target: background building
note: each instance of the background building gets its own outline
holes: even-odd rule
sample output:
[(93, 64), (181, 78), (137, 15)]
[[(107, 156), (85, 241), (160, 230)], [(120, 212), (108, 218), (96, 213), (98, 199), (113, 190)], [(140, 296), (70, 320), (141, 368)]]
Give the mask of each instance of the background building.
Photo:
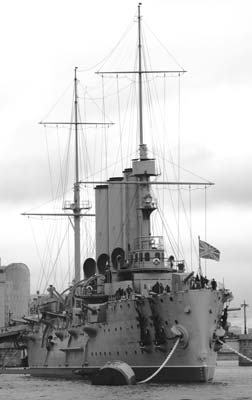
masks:
[(29, 301), (30, 297), (30, 273), (29, 269), (25, 264), (21, 263), (13, 263), (6, 266), (1, 266), (0, 269), (0, 327), (8, 326), (13, 320), (19, 319), (23, 316), (28, 314)]

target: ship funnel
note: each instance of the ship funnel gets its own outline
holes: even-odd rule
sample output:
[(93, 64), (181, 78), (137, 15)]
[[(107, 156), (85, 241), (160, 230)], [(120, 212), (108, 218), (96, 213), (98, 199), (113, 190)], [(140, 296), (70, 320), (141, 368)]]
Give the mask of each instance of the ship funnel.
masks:
[(100, 254), (97, 260), (98, 273), (104, 275), (105, 275), (106, 266), (109, 264), (109, 255), (105, 253), (101, 253), (103, 254)]
[(88, 279), (89, 278), (93, 275), (95, 274), (96, 268), (96, 263), (94, 259), (92, 258), (87, 258), (84, 263), (83, 266), (84, 279)]
[(118, 247), (114, 249), (111, 254), (112, 265), (114, 270), (118, 270), (119, 268), (123, 267), (125, 257), (125, 253), (123, 249), (119, 247)]

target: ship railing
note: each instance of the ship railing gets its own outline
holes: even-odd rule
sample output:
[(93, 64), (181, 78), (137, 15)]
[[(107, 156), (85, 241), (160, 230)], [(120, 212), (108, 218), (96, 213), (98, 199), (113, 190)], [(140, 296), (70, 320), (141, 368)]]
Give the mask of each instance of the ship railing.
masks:
[(164, 243), (163, 236), (149, 236), (147, 237), (139, 237), (135, 239), (134, 244), (134, 250), (153, 250), (155, 249), (160, 250), (164, 250)]

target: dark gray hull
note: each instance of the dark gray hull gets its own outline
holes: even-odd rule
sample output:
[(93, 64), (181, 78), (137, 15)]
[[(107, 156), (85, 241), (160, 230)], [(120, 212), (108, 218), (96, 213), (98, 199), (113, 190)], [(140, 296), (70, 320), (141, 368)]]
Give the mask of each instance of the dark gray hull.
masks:
[[(152, 380), (153, 383), (182, 382), (208, 382), (212, 380), (214, 375), (215, 366), (172, 366), (170, 367), (164, 367)], [(86, 368), (60, 367), (56, 368), (44, 367), (39, 367), (35, 368), (29, 368), (29, 373), (33, 376), (49, 378), (53, 377), (55, 378), (72, 379), (90, 379), (92, 375), (99, 371), (99, 368)], [(136, 380), (139, 381), (144, 380), (155, 372), (158, 369), (154, 367), (148, 367), (132, 367), (136, 376)]]

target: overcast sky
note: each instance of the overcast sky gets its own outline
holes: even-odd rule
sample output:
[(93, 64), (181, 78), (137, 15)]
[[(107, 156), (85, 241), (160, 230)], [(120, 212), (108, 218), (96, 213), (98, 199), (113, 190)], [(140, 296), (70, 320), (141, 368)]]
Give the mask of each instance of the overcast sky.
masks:
[[(252, 237), (252, 186), (251, 139), (252, 129), (251, 114), (252, 92), (252, 5), (250, 0), (143, 0), (142, 12), (145, 22), (187, 71), (181, 82), (181, 165), (217, 183), (209, 194), (208, 229), (207, 236), (210, 242), (221, 250), (221, 263), (208, 262), (208, 274), (224, 282), (235, 294), (234, 305), (239, 305), (245, 298), (252, 308), (252, 264), (251, 259)], [(0, 141), (0, 194), (1, 209), (0, 256), (4, 265), (13, 262), (24, 262), (30, 267), (34, 291), (39, 268), (33, 238), (26, 219), (19, 214), (46, 201), (46, 187), (44, 172), (46, 168), (45, 141), (38, 124), (72, 80), (74, 67), (78, 66), (80, 70), (94, 66), (106, 56), (133, 20), (137, 10), (137, 1), (107, 0), (86, 1), (10, 0), (1, 4), (0, 21), (1, 54), (0, 73), (0, 112), (1, 118)]]

